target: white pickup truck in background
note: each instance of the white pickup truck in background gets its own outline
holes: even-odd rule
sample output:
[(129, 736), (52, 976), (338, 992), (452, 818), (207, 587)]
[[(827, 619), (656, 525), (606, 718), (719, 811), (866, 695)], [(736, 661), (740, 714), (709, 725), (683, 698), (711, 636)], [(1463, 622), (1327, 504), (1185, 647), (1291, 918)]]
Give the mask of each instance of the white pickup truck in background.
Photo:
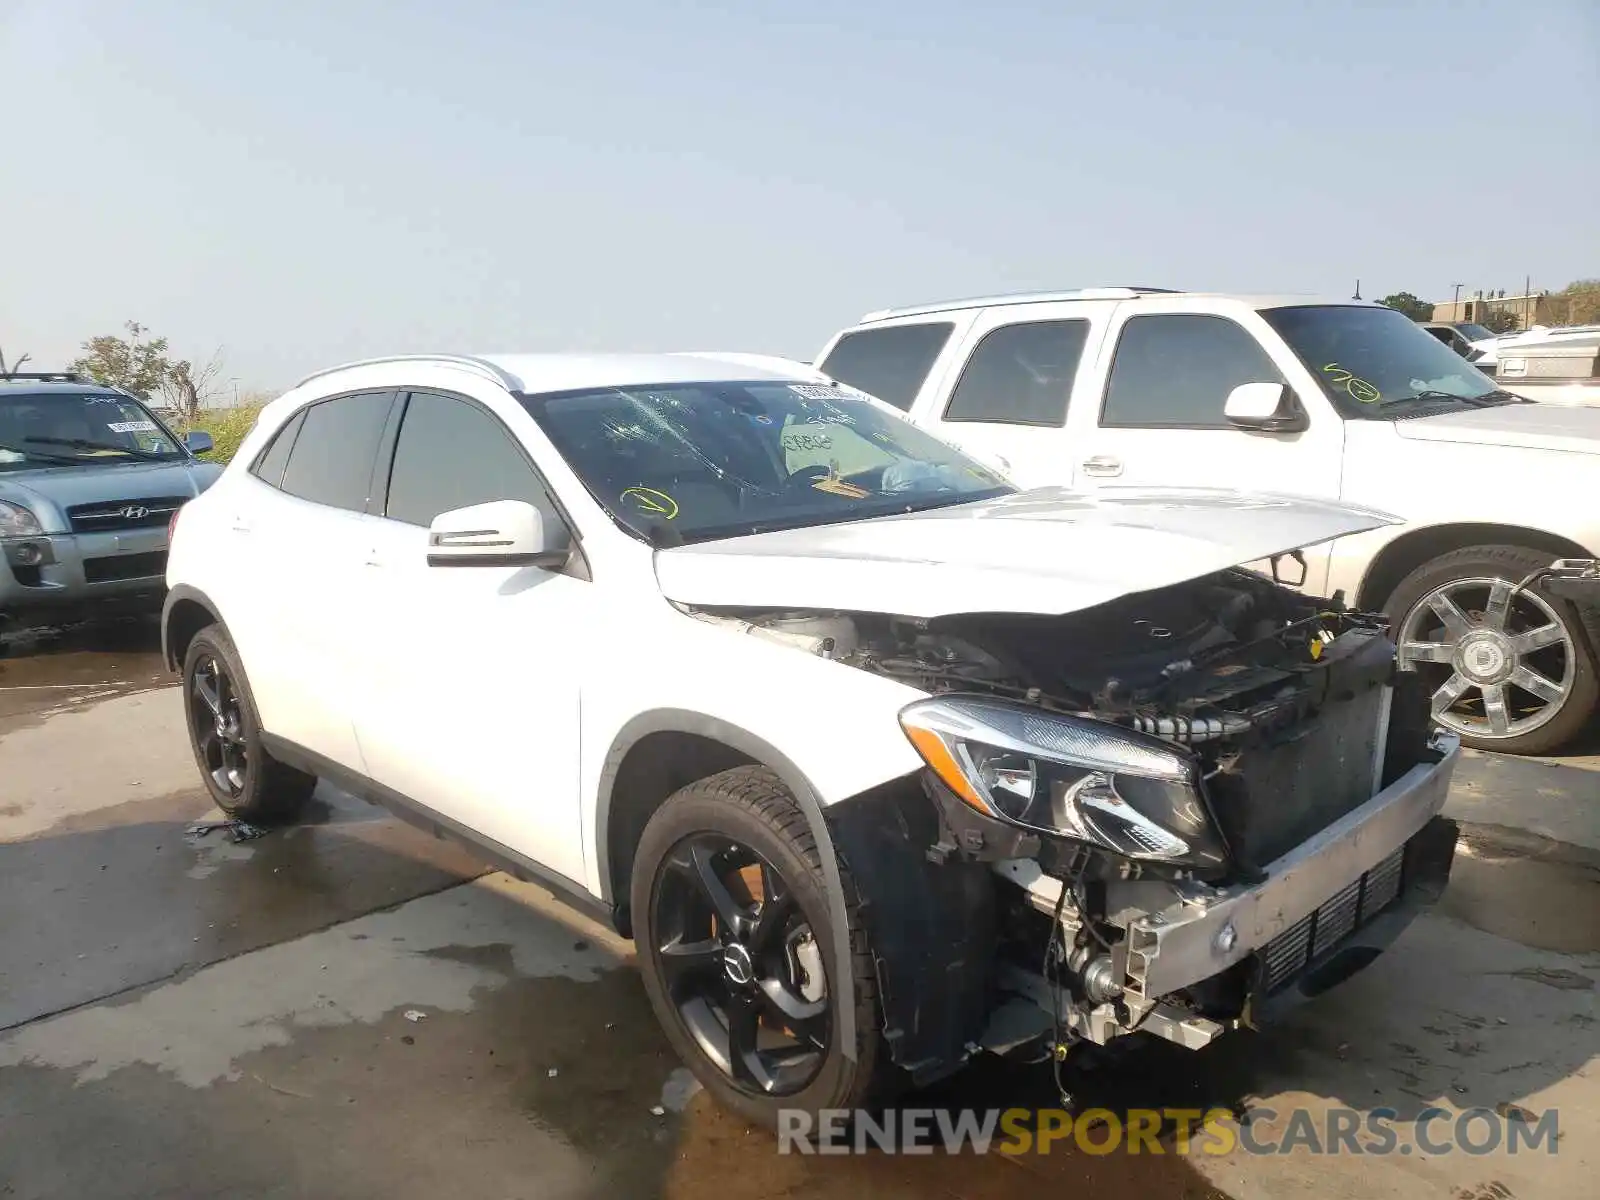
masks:
[(1597, 704), (1596, 611), (1519, 584), (1557, 558), (1593, 557), (1600, 542), (1600, 410), (1536, 405), (1511, 394), (1403, 315), (1375, 304), (1294, 297), (1185, 293), (1146, 288), (1106, 288), (958, 301), (874, 312), (830, 339), (815, 362), (822, 373), (897, 406), (919, 424), (1005, 471), (1024, 488), (1057, 483), (1087, 489), (1134, 485), (1208, 486), (1329, 498), (1398, 514), (1406, 523), (1344, 538), (1308, 554), (1302, 588), (1389, 614), (1402, 660), (1432, 676), (1436, 717), (1473, 747), (1544, 754), (1568, 742), (1589, 720)]

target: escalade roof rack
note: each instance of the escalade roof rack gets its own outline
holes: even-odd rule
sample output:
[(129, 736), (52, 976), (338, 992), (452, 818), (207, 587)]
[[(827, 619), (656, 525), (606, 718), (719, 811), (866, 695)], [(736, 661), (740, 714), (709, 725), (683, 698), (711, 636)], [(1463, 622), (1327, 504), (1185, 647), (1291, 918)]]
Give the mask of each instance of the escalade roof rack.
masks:
[(396, 363), (433, 363), (460, 367), (471, 370), (512, 390), (521, 387), (519, 380), (488, 361), (474, 356), (446, 354), (411, 354), (387, 356), (349, 362), (317, 371), (299, 380), (294, 386), (297, 388), (324, 376), (353, 368)]
[(1003, 305), (1042, 303), (1077, 300), (1132, 299), (1148, 294), (1174, 294), (1179, 290), (1145, 286), (1114, 286), (1109, 287), (1001, 294), (913, 306), (882, 309), (865, 314), (858, 323), (867, 323), (897, 317), (929, 314)]

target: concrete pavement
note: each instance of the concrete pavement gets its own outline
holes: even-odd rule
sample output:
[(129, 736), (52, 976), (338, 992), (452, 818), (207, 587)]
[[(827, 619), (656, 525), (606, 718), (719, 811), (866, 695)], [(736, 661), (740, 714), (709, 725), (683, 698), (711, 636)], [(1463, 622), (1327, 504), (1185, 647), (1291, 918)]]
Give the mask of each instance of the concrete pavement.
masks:
[[(131, 642), (0, 659), (0, 1197), (98, 1197), (225, 1194), (273, 1196), (616, 1196), (1001, 1197), (1035, 1188), (1116, 1197), (1450, 1196), (1474, 1200), (1588, 1195), (1600, 1162), (1591, 1137), (1600, 1121), (1600, 776), (1592, 759), (1533, 764), (1474, 757), (1450, 803), (1470, 824), (1446, 900), (1370, 969), (1266, 1035), (1238, 1035), (1196, 1055), (1158, 1044), (1096, 1069), (1071, 1069), (1068, 1082), (1085, 1105), (1140, 1106), (1392, 1107), (1404, 1124), (1428, 1106), (1560, 1108), (1559, 1153), (1481, 1158), (1089, 1155), (1063, 1143), (1048, 1157), (779, 1157), (773, 1140), (713, 1108), (667, 1051), (629, 961), (630, 947), (531, 887), (516, 883), (334, 791), (321, 790), (309, 824), (239, 845), (183, 832), (208, 810), (184, 738), (181, 709), (148, 646)], [(1053, 1105), (1048, 1072), (989, 1061), (915, 1101), (918, 1105)]]

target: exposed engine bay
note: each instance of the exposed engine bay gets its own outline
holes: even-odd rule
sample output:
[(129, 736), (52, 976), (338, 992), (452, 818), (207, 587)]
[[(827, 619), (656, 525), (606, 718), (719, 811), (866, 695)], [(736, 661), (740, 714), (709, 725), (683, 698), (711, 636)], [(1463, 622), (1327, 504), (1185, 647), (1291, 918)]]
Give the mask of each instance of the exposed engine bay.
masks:
[(1345, 683), (1351, 661), (1365, 662), (1370, 683), (1392, 676), (1384, 617), (1349, 611), (1341, 601), (1309, 597), (1252, 571), (1237, 569), (1064, 616), (1045, 617), (997, 613), (920, 620), (878, 614), (696, 611), (701, 619), (723, 622), (841, 663), (900, 680), (932, 694), (980, 693), (1116, 724), (1187, 747), (1209, 747), (1202, 755), (1215, 768), (1241, 740), (1261, 740), (1304, 721), (1327, 703), (1330, 685)]
[[(1158, 745), (1187, 771), (1187, 800), (1141, 798), (1122, 774), (1026, 761), (1030, 740), (996, 733), (950, 755), (987, 782), (980, 795), (931, 769), (922, 784), (941, 815), (938, 839), (916, 852), (935, 862), (981, 864), (1017, 886), (995, 886), (992, 985), (1004, 1001), (981, 1042), (1002, 1053), (1043, 1038), (1053, 1055), (1074, 1040), (1101, 1042), (1142, 1029), (1194, 1047), (1251, 1018), (1251, 1004), (1300, 980), (1399, 898), (1403, 886), (1447, 870), (1453, 847), (1386, 846), (1383, 864), (1353, 868), (1354, 882), (1269, 945), (1233, 947), (1234, 925), (1221, 952), (1195, 954), (1223, 931), (1199, 928), (1194, 919), (1263, 883), (1269, 866), (1306, 846), (1419, 764), (1440, 761), (1427, 694), (1416, 674), (1398, 671), (1385, 621), (1239, 568), (1054, 618), (991, 612), (924, 620), (865, 613), (694, 610), (691, 615), (914, 686), (981, 725), (985, 706), (1053, 714), (1080, 732), (1114, 726), (1134, 750)], [(1191, 852), (1207, 838), (1217, 849), (1208, 856)]]

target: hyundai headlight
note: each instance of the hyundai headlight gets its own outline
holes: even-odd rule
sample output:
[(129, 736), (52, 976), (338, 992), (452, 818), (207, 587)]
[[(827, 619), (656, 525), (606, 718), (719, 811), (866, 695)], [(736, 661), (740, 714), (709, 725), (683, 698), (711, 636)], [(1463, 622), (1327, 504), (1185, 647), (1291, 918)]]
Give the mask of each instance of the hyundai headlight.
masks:
[(34, 536), (42, 534), (42, 528), (34, 513), (25, 507), (4, 501), (0, 501), (0, 536), (8, 537), (17, 536)]
[(961, 800), (988, 816), (1038, 832), (1084, 841), (1130, 859), (1159, 861), (1205, 872), (1223, 866), (1227, 853), (1200, 793), (1197, 765), (1192, 756), (1156, 738), (1103, 722), (980, 698), (933, 698), (912, 703), (899, 715), (903, 728), (930, 768)]

